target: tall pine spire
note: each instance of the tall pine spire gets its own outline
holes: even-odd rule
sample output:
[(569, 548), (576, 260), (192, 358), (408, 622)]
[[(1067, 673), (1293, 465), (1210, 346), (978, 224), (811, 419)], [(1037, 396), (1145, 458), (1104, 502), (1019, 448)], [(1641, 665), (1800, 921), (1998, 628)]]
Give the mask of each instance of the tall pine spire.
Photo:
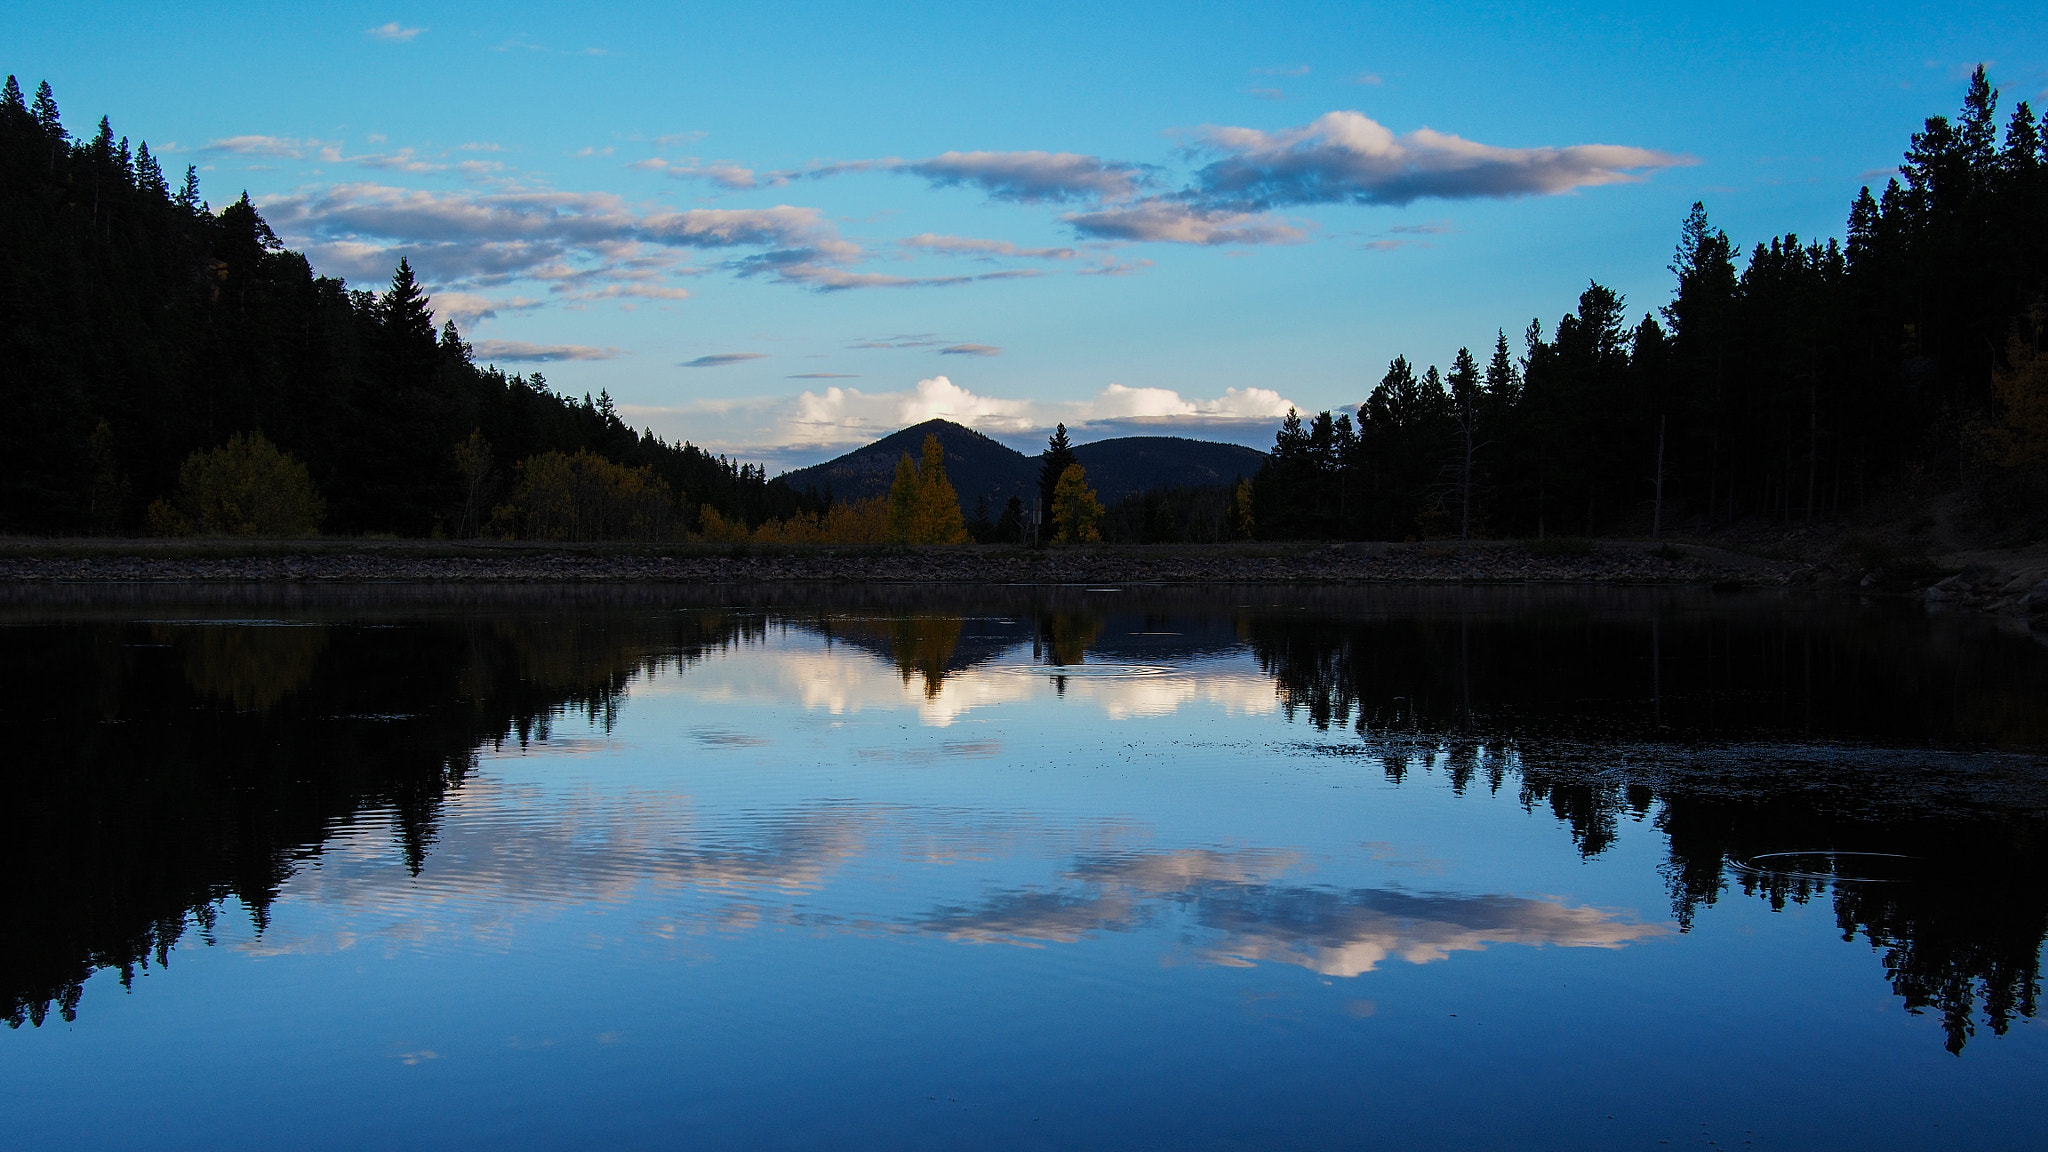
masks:
[(58, 140), (64, 139), (66, 134), (63, 128), (52, 89), (47, 81), (42, 81), (39, 86), (32, 110), (32, 114), (39, 127), (48, 135)]

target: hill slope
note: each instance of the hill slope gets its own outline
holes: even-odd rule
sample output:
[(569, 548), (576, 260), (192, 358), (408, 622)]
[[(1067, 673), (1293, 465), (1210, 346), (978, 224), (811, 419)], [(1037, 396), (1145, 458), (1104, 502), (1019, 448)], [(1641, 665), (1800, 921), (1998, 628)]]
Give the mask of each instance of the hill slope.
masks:
[(964, 512), (972, 517), (979, 497), (988, 497), (991, 517), (997, 515), (1011, 494), (1030, 500), (1036, 492), (1036, 461), (971, 429), (939, 418), (908, 427), (831, 461), (786, 473), (780, 478), (799, 491), (812, 488), (821, 494), (829, 487), (834, 501), (862, 500), (887, 495), (899, 459), (906, 451), (914, 460), (920, 457), (925, 436), (936, 435), (945, 451), (947, 474), (959, 494)]
[(1110, 438), (1076, 446), (1075, 453), (1102, 501), (1107, 504), (1131, 494), (1164, 487), (1188, 487), (1234, 483), (1237, 478), (1256, 476), (1266, 454), (1241, 445), (1161, 436)]
[[(945, 451), (948, 474), (960, 496), (963, 510), (972, 517), (978, 500), (986, 496), (994, 517), (1011, 495), (1035, 501), (1040, 457), (1024, 455), (973, 430), (947, 420), (935, 419), (906, 428), (833, 460), (783, 474), (781, 478), (798, 491), (812, 489), (822, 494), (829, 485), (834, 501), (859, 500), (887, 495), (900, 455), (920, 456), (925, 435), (936, 435)], [(1123, 437), (1076, 446), (1076, 455), (1105, 504), (1128, 495), (1156, 488), (1225, 484), (1257, 473), (1265, 454), (1239, 445), (1171, 437)]]

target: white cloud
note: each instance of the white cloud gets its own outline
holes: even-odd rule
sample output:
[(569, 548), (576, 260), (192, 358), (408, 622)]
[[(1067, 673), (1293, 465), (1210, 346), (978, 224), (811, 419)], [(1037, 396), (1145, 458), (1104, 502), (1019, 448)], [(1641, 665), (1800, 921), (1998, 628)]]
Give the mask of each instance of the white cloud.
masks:
[(1300, 243), (1308, 237), (1303, 227), (1253, 212), (1198, 207), (1178, 200), (1151, 198), (1131, 205), (1070, 214), (1062, 218), (1083, 235), (1117, 240), (1178, 243), (1208, 246)]
[(440, 318), (455, 320), (465, 330), (475, 323), (495, 317), (502, 311), (521, 311), (539, 307), (544, 301), (527, 297), (514, 297), (507, 299), (493, 299), (478, 294), (451, 290), (445, 290), (433, 294), (431, 302), (432, 308)]
[(364, 30), (366, 35), (389, 42), (409, 42), (427, 29), (420, 27), (405, 27), (394, 21), (382, 25)]
[(877, 392), (834, 386), (793, 396), (703, 401), (672, 407), (639, 406), (632, 409), (633, 418), (664, 433), (740, 457), (799, 468), (924, 420), (944, 418), (998, 437), (1035, 438), (1062, 422), (1077, 436), (1112, 434), (1196, 434), (1264, 444), (1293, 403), (1272, 388), (1233, 388), (1212, 399), (1185, 397), (1172, 389), (1109, 385), (1090, 398), (1074, 402), (983, 396), (940, 375), (919, 380), (913, 389)]
[(488, 361), (527, 362), (584, 361), (613, 359), (620, 355), (618, 348), (563, 344), (548, 345), (506, 340), (482, 340), (472, 343), (472, 350), (476, 358)]
[(1423, 198), (1497, 198), (1554, 194), (1585, 187), (1642, 180), (1645, 172), (1693, 162), (1685, 157), (1642, 148), (1601, 144), (1529, 148), (1495, 147), (1425, 128), (1398, 136), (1381, 124), (1355, 111), (1332, 111), (1306, 125), (1276, 132), (1234, 127), (1207, 127), (1199, 134), (1204, 147), (1223, 156), (1196, 173), (1196, 192), (1206, 204), (1252, 210), (1319, 203), (1404, 204)]

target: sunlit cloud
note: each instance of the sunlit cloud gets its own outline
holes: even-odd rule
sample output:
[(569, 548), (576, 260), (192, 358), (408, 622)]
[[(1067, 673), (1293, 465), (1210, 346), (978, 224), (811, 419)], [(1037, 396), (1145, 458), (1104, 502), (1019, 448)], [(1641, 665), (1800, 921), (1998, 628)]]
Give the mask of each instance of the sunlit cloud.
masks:
[(1179, 200), (1152, 198), (1128, 205), (1070, 214), (1062, 218), (1082, 235), (1123, 241), (1177, 243), (1203, 246), (1292, 244), (1308, 239), (1306, 227), (1254, 212), (1198, 207)]
[(1284, 206), (1336, 203), (1401, 205), (1420, 199), (1506, 198), (1561, 193), (1585, 187), (1640, 181), (1646, 172), (1695, 162), (1690, 158), (1642, 148), (1601, 144), (1512, 149), (1482, 144), (1424, 127), (1401, 136), (1357, 111), (1332, 111), (1303, 126), (1276, 132), (1234, 127), (1207, 127), (1197, 135), (1203, 147), (1222, 156), (1197, 172), (1193, 190), (1207, 203), (1260, 210)]
[(789, 396), (694, 402), (676, 406), (633, 407), (634, 420), (734, 455), (794, 467), (813, 463), (901, 428), (930, 419), (946, 419), (997, 437), (1036, 438), (1062, 422), (1078, 436), (1141, 434), (1197, 435), (1263, 443), (1270, 441), (1272, 426), (1295, 404), (1276, 390), (1255, 387), (1229, 388), (1215, 398), (1187, 397), (1172, 389), (1111, 384), (1084, 400), (1062, 401), (983, 395), (940, 375), (919, 380), (913, 389), (872, 391), (839, 385)]
[(423, 27), (405, 27), (394, 21), (365, 30), (365, 35), (389, 42), (409, 42), (425, 31)]

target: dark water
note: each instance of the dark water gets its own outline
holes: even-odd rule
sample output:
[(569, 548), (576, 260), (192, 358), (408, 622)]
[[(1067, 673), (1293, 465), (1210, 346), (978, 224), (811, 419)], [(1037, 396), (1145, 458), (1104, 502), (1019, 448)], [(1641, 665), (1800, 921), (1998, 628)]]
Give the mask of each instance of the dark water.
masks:
[(0, 611), (7, 736), (0, 996), (0, 1145), (23, 1148), (651, 1147), (656, 1148), (2038, 1148), (2048, 1139), (2048, 1042), (2037, 1016), (2048, 899), (2048, 643), (2010, 625), (1849, 601), (1604, 590), (751, 589), (18, 592)]

